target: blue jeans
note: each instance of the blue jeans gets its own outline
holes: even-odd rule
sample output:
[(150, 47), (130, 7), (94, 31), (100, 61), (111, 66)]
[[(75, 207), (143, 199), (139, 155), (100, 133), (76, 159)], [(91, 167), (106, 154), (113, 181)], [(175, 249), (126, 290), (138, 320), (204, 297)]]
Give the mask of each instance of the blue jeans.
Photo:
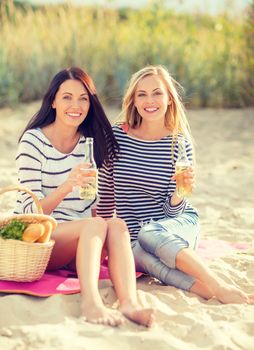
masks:
[(200, 231), (197, 214), (184, 213), (174, 218), (167, 218), (156, 221), (152, 221), (142, 227), (138, 235), (138, 239), (132, 242), (132, 248), (135, 260), (136, 270), (151, 275), (167, 285), (171, 285), (181, 289), (189, 291), (196, 279), (177, 269), (175, 265), (176, 257), (179, 252), (180, 251), (185, 248), (195, 249), (197, 245)]

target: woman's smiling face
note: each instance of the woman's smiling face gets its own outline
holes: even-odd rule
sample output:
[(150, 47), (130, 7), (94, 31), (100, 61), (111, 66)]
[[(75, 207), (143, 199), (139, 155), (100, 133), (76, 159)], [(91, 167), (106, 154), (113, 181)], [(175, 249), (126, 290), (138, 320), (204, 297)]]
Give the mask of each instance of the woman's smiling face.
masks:
[(170, 104), (169, 97), (167, 90), (161, 78), (155, 75), (151, 75), (146, 77), (145, 77), (138, 82), (134, 96), (134, 104), (139, 114), (144, 120), (149, 121), (156, 121), (162, 118), (164, 118), (169, 104)]
[(60, 85), (59, 89), (56, 94), (55, 98), (52, 104), (52, 108), (56, 109), (56, 121), (70, 126), (77, 127), (83, 122), (86, 117), (89, 110), (90, 105), (89, 96), (87, 90), (84, 86), (79, 80), (69, 79), (64, 82)]

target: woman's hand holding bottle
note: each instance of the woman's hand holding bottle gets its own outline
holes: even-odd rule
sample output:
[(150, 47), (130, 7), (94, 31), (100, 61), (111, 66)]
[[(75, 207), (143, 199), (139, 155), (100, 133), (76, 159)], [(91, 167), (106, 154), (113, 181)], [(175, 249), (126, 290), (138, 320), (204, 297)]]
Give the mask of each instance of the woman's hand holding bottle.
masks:
[(89, 200), (95, 200), (97, 195), (97, 183), (98, 175), (97, 166), (94, 157), (94, 143), (93, 138), (89, 137), (87, 137), (84, 145), (85, 155), (85, 159), (88, 160), (89, 165), (88, 168), (83, 167), (82, 172), (87, 175), (86, 176), (91, 178), (92, 176), (92, 181), (88, 182), (87, 181), (84, 185), (80, 185), (80, 189), (79, 194), (80, 199)]
[(176, 194), (178, 197), (182, 197), (187, 196), (192, 194), (193, 189), (195, 186), (195, 175), (194, 168), (191, 166), (187, 166), (189, 167), (185, 167), (185, 169), (181, 169), (176, 167), (176, 172), (174, 176), (173, 175), (172, 180), (176, 180)]
[(193, 167), (192, 166), (191, 162), (187, 156), (186, 145), (184, 138), (180, 137), (178, 140), (177, 150), (178, 154), (177, 159), (175, 165), (175, 174), (172, 179), (176, 181), (176, 195), (180, 198), (190, 195), (191, 195), (194, 184), (194, 180), (195, 176)]
[(96, 169), (91, 168), (91, 164), (89, 163), (80, 163), (73, 168), (69, 174), (68, 178), (66, 180), (63, 184), (67, 191), (69, 193), (75, 190), (76, 187), (81, 187), (85, 188), (91, 184), (95, 183), (96, 179)]

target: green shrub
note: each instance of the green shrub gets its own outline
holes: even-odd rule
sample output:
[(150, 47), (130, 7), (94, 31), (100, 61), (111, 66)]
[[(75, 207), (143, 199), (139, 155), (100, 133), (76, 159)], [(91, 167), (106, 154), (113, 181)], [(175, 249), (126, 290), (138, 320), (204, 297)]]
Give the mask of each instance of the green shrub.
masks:
[(12, 1), (4, 1), (1, 6), (0, 19), (0, 105), (12, 104), (21, 101), (25, 102), (40, 98), (52, 77), (58, 70), (71, 65), (77, 65), (88, 71), (95, 81), (100, 96), (109, 103), (120, 103), (125, 86), (132, 73), (148, 64), (164, 64), (172, 74), (185, 88), (187, 106), (204, 107), (240, 107), (253, 104), (254, 100), (253, 82), (250, 78), (251, 72), (253, 78), (253, 46), (251, 53), (247, 43), (253, 39), (253, 8), (249, 15), (242, 18), (232, 18), (226, 14), (215, 17), (197, 14), (176, 14), (166, 8), (161, 1), (152, 1), (149, 6), (138, 10), (124, 9), (120, 10), (96, 6), (76, 7), (69, 5), (46, 6), (34, 8), (30, 6), (15, 7)]

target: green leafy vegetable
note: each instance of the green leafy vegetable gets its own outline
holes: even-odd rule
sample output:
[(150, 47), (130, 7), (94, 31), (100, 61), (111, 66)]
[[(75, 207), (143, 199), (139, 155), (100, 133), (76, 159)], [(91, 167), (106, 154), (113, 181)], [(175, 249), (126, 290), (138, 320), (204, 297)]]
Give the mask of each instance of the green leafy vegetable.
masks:
[(27, 224), (21, 221), (17, 220), (14, 220), (0, 229), (0, 236), (5, 239), (11, 239), (22, 240), (22, 235), (27, 226)]

